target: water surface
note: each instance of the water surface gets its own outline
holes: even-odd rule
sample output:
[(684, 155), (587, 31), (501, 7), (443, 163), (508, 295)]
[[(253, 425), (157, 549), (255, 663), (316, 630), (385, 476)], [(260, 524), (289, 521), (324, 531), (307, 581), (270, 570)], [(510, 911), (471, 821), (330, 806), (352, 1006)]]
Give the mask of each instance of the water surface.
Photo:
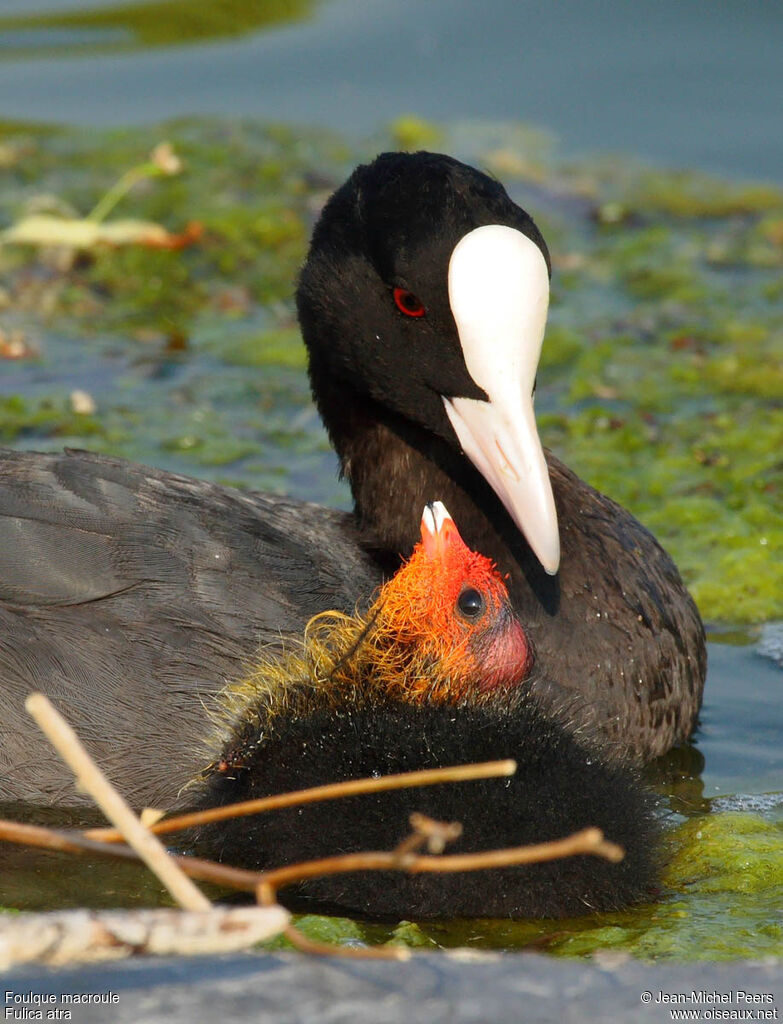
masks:
[(7, 28), (0, 52), (0, 113), (2, 117), (63, 123), (113, 125), (148, 122), (186, 114), (257, 117), (363, 134), (406, 111), (437, 120), (523, 120), (557, 132), (571, 151), (625, 151), (663, 163), (693, 166), (758, 179), (783, 180), (783, 137), (779, 131), (783, 86), (780, 40), (783, 36), (783, 6), (773, 3), (726, 4), (703, 1), (654, 0), (542, 3), (538, 0), (336, 0), (234, 4), (233, 24), (215, 3), (202, 3), (203, 24), (156, 35), (162, 4), (134, 4), (149, 15), (130, 17), (128, 4), (66, 2), (5, 0), (0, 3), (0, 39)]

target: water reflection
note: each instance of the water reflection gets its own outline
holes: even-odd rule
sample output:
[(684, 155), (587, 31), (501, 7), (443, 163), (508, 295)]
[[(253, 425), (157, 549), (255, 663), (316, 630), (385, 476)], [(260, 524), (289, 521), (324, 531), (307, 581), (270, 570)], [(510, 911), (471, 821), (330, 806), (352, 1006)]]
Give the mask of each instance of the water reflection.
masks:
[(59, 51), (101, 53), (164, 46), (175, 46), (241, 36), (259, 30), (304, 19), (311, 13), (316, 0), (203, 0), (196, 4), (188, 0), (150, 0), (152, 2), (107, 4), (82, 10), (75, 3), (61, 10), (38, 13), (16, 13), (0, 17), (0, 56), (16, 56)]

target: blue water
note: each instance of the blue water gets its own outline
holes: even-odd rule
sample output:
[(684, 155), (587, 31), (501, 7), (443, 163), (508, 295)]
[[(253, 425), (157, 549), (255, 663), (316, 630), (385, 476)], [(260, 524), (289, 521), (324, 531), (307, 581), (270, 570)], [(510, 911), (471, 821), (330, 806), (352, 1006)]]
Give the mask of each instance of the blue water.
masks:
[[(756, 179), (783, 180), (783, 134), (780, 130), (783, 105), (783, 4), (753, 0), (744, 3), (668, 0), (561, 0), (557, 4), (525, 0), (321, 0), (311, 19), (216, 43), (112, 53), (113, 33), (103, 51), (80, 51), (75, 38), (41, 30), (38, 42), (48, 52), (31, 56), (29, 34), (0, 46), (0, 117), (104, 125), (153, 121), (184, 114), (236, 115), (328, 126), (366, 134), (404, 111), (435, 119), (521, 119), (554, 131), (569, 151), (620, 151), (662, 163), (690, 166)], [(0, 0), (0, 15), (111, 5), (63, 0)]]
[(706, 760), (701, 776), (704, 798), (728, 794), (748, 796), (783, 790), (783, 672), (775, 662), (758, 654), (754, 644), (740, 645), (713, 642), (709, 645), (708, 677), (699, 727), (692, 743)]

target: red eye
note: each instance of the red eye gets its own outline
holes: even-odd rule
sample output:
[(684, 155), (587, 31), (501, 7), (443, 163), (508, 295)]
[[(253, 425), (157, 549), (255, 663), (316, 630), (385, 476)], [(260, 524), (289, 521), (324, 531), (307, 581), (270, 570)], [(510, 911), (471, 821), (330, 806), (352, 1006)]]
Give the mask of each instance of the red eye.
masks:
[(416, 295), (409, 291), (396, 286), (393, 290), (393, 295), (396, 306), (403, 314), (413, 317), (421, 317), (425, 315), (425, 308)]

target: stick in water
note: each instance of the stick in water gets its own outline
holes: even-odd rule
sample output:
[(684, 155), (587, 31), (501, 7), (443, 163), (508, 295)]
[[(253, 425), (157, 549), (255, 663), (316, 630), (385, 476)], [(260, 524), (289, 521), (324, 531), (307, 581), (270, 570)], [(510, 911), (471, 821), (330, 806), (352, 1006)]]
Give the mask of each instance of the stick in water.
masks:
[[(517, 766), (514, 760), (506, 759), (497, 761), (413, 771), (374, 778), (354, 779), (240, 802), (187, 813), (170, 818), (158, 819), (148, 827), (155, 834), (164, 834), (196, 826), (287, 807), (375, 792), (489, 778), (510, 776), (515, 773)], [(85, 837), (109, 843), (121, 842), (123, 837), (115, 830), (104, 828), (93, 828), (84, 832)]]
[(160, 841), (143, 826), (126, 802), (109, 782), (84, 748), (73, 730), (42, 693), (33, 693), (26, 699), (25, 707), (74, 774), (78, 782), (91, 796), (106, 816), (123, 834), (129, 844), (166, 887), (177, 902), (186, 910), (205, 911), (211, 909), (211, 903), (169, 856)]

